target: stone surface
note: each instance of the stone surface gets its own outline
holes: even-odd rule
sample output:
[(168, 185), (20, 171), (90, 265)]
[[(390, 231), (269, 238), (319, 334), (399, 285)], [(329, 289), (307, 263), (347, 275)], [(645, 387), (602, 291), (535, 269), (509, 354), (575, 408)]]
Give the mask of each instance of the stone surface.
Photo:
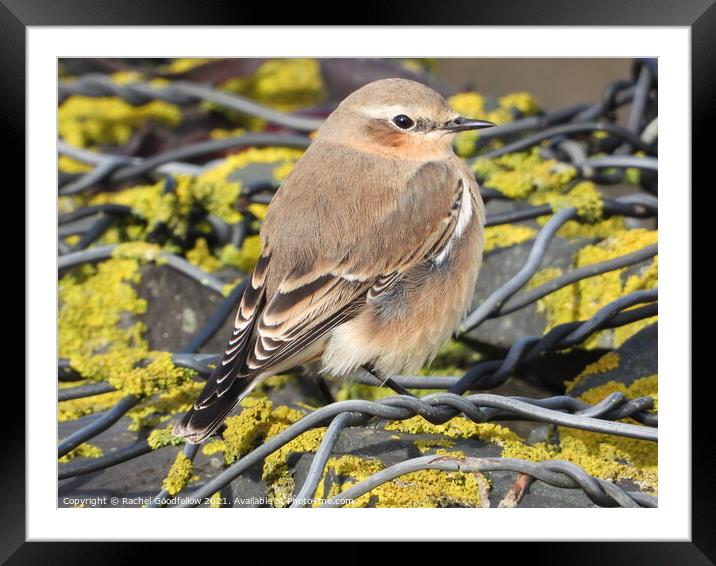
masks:
[(612, 370), (585, 376), (569, 391), (569, 395), (576, 397), (593, 388), (614, 381), (621, 383), (627, 386), (632, 384), (637, 379), (658, 373), (658, 324), (654, 323), (643, 329), (627, 340), (615, 351), (619, 358), (619, 366)]
[[(147, 300), (147, 311), (140, 318), (147, 326), (146, 338), (151, 349), (173, 352), (179, 352), (189, 343), (197, 332), (203, 328), (223, 301), (224, 297), (189, 277), (165, 265), (148, 264), (141, 267), (141, 280), (135, 287), (139, 295)], [(216, 353), (222, 351), (229, 336), (235, 315), (232, 308), (222, 326), (202, 350)], [(233, 281), (240, 273), (227, 271), (222, 274), (222, 280)]]

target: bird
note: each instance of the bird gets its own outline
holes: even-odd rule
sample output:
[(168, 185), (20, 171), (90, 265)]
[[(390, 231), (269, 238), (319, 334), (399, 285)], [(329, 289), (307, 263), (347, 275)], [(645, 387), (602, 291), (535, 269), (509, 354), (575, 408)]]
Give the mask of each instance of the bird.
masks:
[(172, 433), (196, 444), (213, 434), (257, 383), (296, 366), (316, 365), (319, 373), (348, 378), (363, 367), (382, 380), (400, 373), (414, 373), (435, 357), (441, 345), (451, 338), (469, 309), (482, 259), (485, 216), (478, 185), (467, 164), (453, 153), (453, 141), (458, 132), (495, 126), (492, 122), (464, 117), (454, 111), (443, 96), (422, 83), (393, 77), (372, 82), (349, 94), (324, 121), (313, 141), (274, 194), (260, 229), (261, 252), (239, 304), (228, 345), (191, 409), (175, 425)]

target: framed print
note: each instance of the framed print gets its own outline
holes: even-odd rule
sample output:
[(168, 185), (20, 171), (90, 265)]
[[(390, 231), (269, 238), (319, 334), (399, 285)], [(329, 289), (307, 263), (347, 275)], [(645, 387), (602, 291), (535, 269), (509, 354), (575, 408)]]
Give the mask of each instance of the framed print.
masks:
[(691, 379), (691, 171), (698, 171), (713, 93), (712, 52), (715, 9), (707, 3), (647, 10), (630, 4), (608, 11), (586, 2), (578, 16), (560, 10), (452, 7), (436, 15), (416, 4), (411, 23), (392, 5), (378, 26), (257, 25), (252, 21), (226, 22), (217, 6), (152, 10), (151, 2), (103, 10), (68, 1), (62, 10), (7, 3), (3, 8), (6, 132), (26, 139), (27, 309), (25, 432), (9, 429), (14, 465), (6, 467), (5, 555), (11, 563), (38, 562), (57, 543), (55, 562), (94, 560), (62, 541), (283, 541), (561, 541), (563, 545), (534, 545), (538, 559), (568, 563), (576, 552), (619, 564), (635, 554), (652, 563), (708, 563), (714, 558), (710, 479), (714, 462), (703, 456), (708, 436), (703, 385)]

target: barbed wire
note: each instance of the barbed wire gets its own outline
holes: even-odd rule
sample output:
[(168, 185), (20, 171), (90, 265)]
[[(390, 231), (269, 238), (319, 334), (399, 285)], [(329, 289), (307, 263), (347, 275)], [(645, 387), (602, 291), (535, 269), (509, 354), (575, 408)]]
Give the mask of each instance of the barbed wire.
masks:
[(406, 460), (378, 472), (350, 487), (321, 505), (321, 507), (339, 507), (354, 500), (381, 485), (404, 475), (423, 470), (438, 470), (448, 472), (465, 472), (476, 473), (506, 471), (525, 474), (553, 486), (568, 489), (581, 488), (595, 504), (605, 507), (657, 507), (657, 501), (655, 497), (639, 492), (629, 492), (608, 481), (595, 478), (585, 473), (583, 469), (573, 463), (559, 460), (540, 462), (530, 462), (525, 460), (506, 458), (479, 458), (430, 455)]
[[(350, 427), (363, 426), (372, 419), (399, 421), (419, 415), (435, 425), (463, 415), (474, 422), (518, 420), (550, 424), (656, 442), (658, 419), (651, 396), (629, 399), (617, 392), (592, 405), (566, 395), (537, 399), (468, 392), (493, 389), (546, 352), (564, 350), (583, 343), (598, 332), (656, 316), (658, 289), (633, 292), (610, 302), (586, 320), (560, 324), (542, 336), (524, 336), (513, 343), (503, 359), (489, 359), (473, 365), (461, 376), (397, 376), (390, 378), (396, 389), (447, 390), (422, 396), (398, 395), (376, 401), (354, 400), (331, 403), (313, 411), (260, 445), (188, 496), (179, 506), (195, 506), (225, 487), (251, 467), (311, 428), (328, 426), (291, 506), (300, 506), (313, 497), (340, 433)], [(544, 155), (574, 168), (578, 178), (608, 184), (621, 181), (628, 169), (657, 173), (656, 118), (646, 116), (656, 79), (646, 65), (636, 64), (633, 79), (609, 83), (597, 103), (579, 104), (537, 116), (530, 116), (481, 132), (476, 159), (490, 159), (539, 146)], [(215, 159), (202, 164), (186, 163), (225, 151), (260, 146), (306, 148), (311, 140), (298, 132), (314, 131), (323, 123), (321, 119), (281, 113), (239, 96), (191, 83), (152, 84), (143, 82), (120, 85), (105, 75), (93, 75), (60, 83), (60, 105), (70, 96), (117, 96), (136, 106), (158, 99), (185, 107), (203, 100), (262, 119), (285, 128), (288, 132), (258, 133), (193, 143), (144, 158), (109, 155), (77, 148), (59, 139), (58, 153), (94, 166), (88, 173), (63, 176), (58, 190), (60, 195), (75, 195), (102, 187), (115, 186), (140, 176), (166, 177), (169, 191), (175, 174), (198, 176), (217, 164)], [(488, 320), (510, 314), (578, 281), (648, 261), (658, 253), (656, 244), (615, 258), (571, 270), (539, 286), (519, 293), (539, 270), (554, 236), (568, 221), (587, 222), (574, 207), (557, 210), (546, 204), (487, 214), (486, 226), (496, 226), (551, 216), (549, 221), (541, 227), (521, 268), (468, 315), (460, 329), (464, 335)], [(337, 506), (341, 500), (358, 498), (378, 486), (410, 472), (426, 469), (474, 472), (506, 471), (525, 474), (558, 488), (582, 490), (594, 504), (602, 506), (656, 506), (656, 498), (637, 492), (628, 492), (613, 483), (593, 477), (573, 463), (557, 461), (535, 462), (505, 458), (465, 458), (425, 456), (387, 467), (328, 501), (324, 506)], [(104, 204), (84, 207), (58, 216), (58, 270), (61, 274), (78, 265), (110, 259), (118, 247), (94, 244), (118, 219), (139, 217), (130, 206)], [(195, 370), (199, 378), (206, 378), (219, 355), (196, 352), (213, 336), (236, 305), (247, 282), (243, 280), (221, 302), (207, 322), (172, 359), (176, 366)], [(144, 439), (94, 459), (73, 459), (59, 466), (59, 480), (96, 472), (142, 457), (153, 449)], [(94, 420), (59, 442), (57, 455), (62, 456), (107, 430), (143, 399), (129, 394)], [(659, 204), (654, 195), (638, 193), (602, 200), (602, 217), (656, 218)], [(203, 215), (219, 242), (240, 245), (252, 231), (253, 215), (247, 214), (233, 226), (214, 215)], [(222, 295), (226, 284), (174, 253), (161, 252), (162, 263)], [(69, 401), (117, 391), (104, 381), (59, 389), (58, 401)], [(252, 202), (269, 203), (279, 184), (272, 180), (257, 180), (242, 187), (241, 196)], [(590, 155), (584, 135), (605, 132), (612, 149), (608, 154)], [(67, 359), (58, 360), (58, 379), (67, 382), (83, 379)], [(613, 123), (613, 111), (626, 104), (632, 104), (625, 127)], [(484, 200), (510, 200), (500, 191), (484, 186), (481, 191)], [(185, 443), (184, 456), (193, 461), (200, 446)], [(353, 379), (361, 384), (377, 385), (374, 377), (360, 374)], [(168, 494), (164, 489), (153, 500), (151, 506), (162, 506)], [(504, 141), (503, 147), (481, 152), (494, 138)], [(62, 240), (69, 235), (80, 237), (71, 247)], [(640, 424), (619, 422), (628, 417)]]

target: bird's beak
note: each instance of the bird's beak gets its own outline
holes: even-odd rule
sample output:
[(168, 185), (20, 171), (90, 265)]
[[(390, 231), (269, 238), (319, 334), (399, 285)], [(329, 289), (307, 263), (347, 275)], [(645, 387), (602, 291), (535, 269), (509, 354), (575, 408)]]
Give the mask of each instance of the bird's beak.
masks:
[(446, 123), (442, 129), (452, 132), (459, 132), (463, 131), (487, 128), (497, 126), (494, 123), (484, 120), (473, 119), (459, 116)]

